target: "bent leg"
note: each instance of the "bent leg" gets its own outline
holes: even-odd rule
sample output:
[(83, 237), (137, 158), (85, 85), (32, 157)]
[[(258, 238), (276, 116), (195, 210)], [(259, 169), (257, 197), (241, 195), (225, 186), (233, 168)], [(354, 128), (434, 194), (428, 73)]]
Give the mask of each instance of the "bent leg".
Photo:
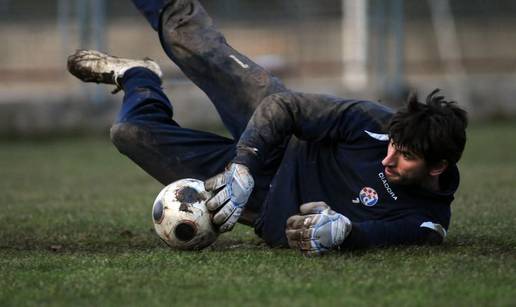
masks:
[(203, 180), (222, 172), (234, 155), (235, 146), (234, 141), (214, 134), (180, 127), (172, 118), (173, 114), (172, 106), (160, 87), (160, 79), (148, 69), (140, 68), (135, 68), (126, 72), (121, 82), (125, 92), (124, 101), (116, 122), (111, 131), (112, 141), (121, 153), (126, 155), (154, 178), (164, 184), (168, 184), (178, 179), (191, 177)]
[[(173, 109), (171, 103), (162, 91), (159, 77), (149, 70), (144, 68), (134, 68), (127, 71), (120, 82), (125, 92), (124, 101), (116, 122), (111, 129), (111, 137), (114, 144), (120, 152), (127, 156), (149, 174), (165, 185), (182, 178), (193, 178), (204, 180), (222, 172), (235, 155), (235, 144), (233, 140), (210, 133), (180, 127), (173, 119)], [(267, 192), (272, 178), (270, 174), (256, 174), (255, 179), (255, 189), (241, 218), (240, 222), (247, 224), (252, 224), (260, 208)]]
[(224, 37), (213, 25), (212, 21), (198, 0), (177, 0), (165, 7), (161, 15), (160, 38), (164, 49), (167, 54), (197, 86), (201, 88), (209, 97), (214, 104), (225, 125), (234, 137), (238, 139), (244, 130), (255, 109), (265, 97), (277, 92), (286, 91), (285, 85), (280, 81), (251, 60), (234, 49), (227, 43)]
[(138, 9), (144, 14), (153, 27), (159, 21), (158, 32), (164, 51), (197, 86), (206, 93), (215, 106), (223, 122), (234, 138), (238, 139), (245, 128), (256, 107), (266, 96), (287, 90), (281, 81), (273, 76), (264, 69), (231, 47), (226, 41), (224, 37), (213, 25), (212, 21), (198, 0), (180, 0), (166, 1), (165, 7), (159, 6), (164, 2), (160, 0), (145, 1), (139, 0), (133, 0)]

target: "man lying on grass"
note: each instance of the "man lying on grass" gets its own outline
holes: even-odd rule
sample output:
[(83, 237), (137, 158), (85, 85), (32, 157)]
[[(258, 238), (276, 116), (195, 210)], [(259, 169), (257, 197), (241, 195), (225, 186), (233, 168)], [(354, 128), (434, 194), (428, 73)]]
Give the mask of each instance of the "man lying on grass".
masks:
[(465, 111), (432, 92), (423, 104), (414, 96), (409, 99), (406, 107), (396, 113), (384, 106), (373, 102), (294, 92), (286, 88), (281, 81), (228, 45), (222, 34), (218, 32), (201, 4), (197, 0), (154, 1), (132, 0), (157, 32), (166, 54), (198, 86), (208, 95), (233, 139), (181, 127), (173, 120), (173, 106), (161, 89), (161, 70), (154, 61), (122, 59), (94, 51), (79, 51), (69, 58), (69, 70), (82, 81), (114, 84), (126, 92), (116, 124), (112, 128), (112, 140), (118, 149), (163, 184), (190, 177), (205, 180), (205, 188), (215, 194), (206, 204), (214, 212), (213, 222), (221, 232), (230, 231), (237, 221), (254, 227), (257, 234), (272, 247), (289, 246), (306, 254), (321, 254), (331, 250), (409, 244), (442, 243), (450, 222), (450, 205), (459, 184), (458, 162), (465, 146), (467, 119)]

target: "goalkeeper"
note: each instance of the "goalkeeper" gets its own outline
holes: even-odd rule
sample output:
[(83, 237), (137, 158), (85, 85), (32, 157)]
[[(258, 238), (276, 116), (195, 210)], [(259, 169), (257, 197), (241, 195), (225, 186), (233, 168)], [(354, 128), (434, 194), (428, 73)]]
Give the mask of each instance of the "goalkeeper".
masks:
[(141, 11), (158, 34), (165, 52), (194, 83), (207, 94), (233, 139), (178, 126), (175, 121), (172, 105), (161, 89), (161, 70), (153, 60), (133, 60), (114, 57), (95, 51), (82, 50), (69, 57), (68, 65), (69, 71), (83, 81), (114, 84), (125, 92), (123, 104), (117, 119), (111, 130), (112, 141), (118, 149), (164, 185), (188, 176), (205, 180), (205, 187), (215, 195), (206, 204), (214, 212), (213, 221), (221, 232), (231, 230), (236, 222), (252, 225), (258, 235), (272, 247), (289, 246), (309, 255), (318, 255), (332, 250), (408, 244), (436, 244), (444, 240), (450, 221), (450, 204), (459, 185), (459, 173), (456, 165), (465, 147), (467, 119), (466, 112), (433, 91), (422, 104), (414, 95), (409, 99), (405, 108), (397, 112), (373, 102), (294, 92), (286, 88), (282, 82), (230, 46), (197, 0), (132, 0), (136, 7)]

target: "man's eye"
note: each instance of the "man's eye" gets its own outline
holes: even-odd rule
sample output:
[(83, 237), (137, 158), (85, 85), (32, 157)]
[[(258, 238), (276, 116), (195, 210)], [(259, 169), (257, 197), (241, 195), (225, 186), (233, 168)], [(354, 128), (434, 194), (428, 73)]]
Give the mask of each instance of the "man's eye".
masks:
[(415, 157), (409, 153), (405, 152), (403, 152), (403, 157), (408, 160), (411, 160)]

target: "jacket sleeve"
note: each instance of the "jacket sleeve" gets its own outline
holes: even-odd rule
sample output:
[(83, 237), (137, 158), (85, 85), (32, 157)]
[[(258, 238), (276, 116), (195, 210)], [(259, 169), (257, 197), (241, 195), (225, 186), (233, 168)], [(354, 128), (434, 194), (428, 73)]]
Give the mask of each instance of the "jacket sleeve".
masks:
[(165, 4), (165, 0), (132, 0), (133, 3), (139, 11), (143, 14), (150, 24), (154, 30), (158, 31), (161, 10)]
[(437, 244), (441, 244), (446, 236), (446, 230), (442, 225), (433, 222), (429, 219), (421, 216), (412, 216), (390, 221), (374, 220), (356, 223), (352, 223), (352, 231), (340, 247), (344, 249), (350, 249), (378, 247), (397, 245)]
[(345, 141), (350, 138), (358, 126), (365, 125), (373, 121), (381, 122), (389, 117), (388, 109), (375, 103), (367, 101), (347, 100), (331, 96), (290, 92), (283, 92), (266, 97), (255, 111), (237, 145), (237, 154), (233, 162), (246, 165), (253, 171), (260, 167), (270, 151), (281, 144), (293, 135), (302, 140), (314, 142), (323, 141)]

